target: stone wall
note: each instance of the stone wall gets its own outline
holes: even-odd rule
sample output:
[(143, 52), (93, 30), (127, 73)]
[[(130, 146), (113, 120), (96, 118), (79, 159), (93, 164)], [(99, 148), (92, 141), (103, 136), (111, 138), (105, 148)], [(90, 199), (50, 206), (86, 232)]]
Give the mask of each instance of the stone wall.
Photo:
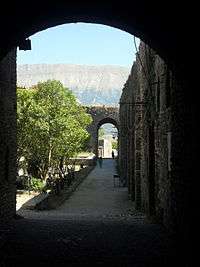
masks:
[(16, 195), (15, 192), (16, 165), (16, 50), (12, 50), (0, 63), (0, 224), (8, 221), (14, 216), (15, 212)]
[[(178, 83), (178, 79), (163, 60), (151, 49), (145, 44), (141, 42), (138, 52), (129, 77), (124, 87), (120, 102), (120, 141), (121, 151), (120, 158), (121, 174), (127, 181), (130, 197), (135, 202), (136, 208), (142, 210), (152, 218), (162, 223), (172, 231), (185, 231), (187, 227), (187, 219), (183, 222), (184, 206), (185, 204), (187, 207), (188, 193), (184, 187), (186, 186), (184, 179), (183, 171), (186, 165), (186, 160), (182, 157), (185, 153), (184, 136), (185, 127), (183, 120), (185, 113), (184, 103), (182, 97), (183, 93), (182, 86)], [(178, 225), (183, 225), (182, 230), (178, 229)], [(183, 154), (179, 154), (181, 150)]]
[(87, 166), (92, 166), (96, 164), (96, 161), (94, 157), (90, 158), (80, 158), (72, 159), (68, 160), (68, 164), (70, 164), (68, 165), (73, 164)]

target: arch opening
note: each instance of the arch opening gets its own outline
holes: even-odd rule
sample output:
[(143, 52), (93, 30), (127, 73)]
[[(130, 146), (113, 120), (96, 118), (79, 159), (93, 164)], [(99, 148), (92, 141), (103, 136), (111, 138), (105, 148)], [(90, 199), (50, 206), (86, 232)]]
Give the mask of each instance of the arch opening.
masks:
[[(85, 12), (75, 12), (71, 5), (66, 13), (66, 8), (57, 7), (57, 15), (53, 12), (55, 7), (49, 6), (47, 10), (43, 7), (40, 11), (44, 16), (36, 18), (37, 13), (33, 6), (29, 5), (34, 15), (24, 12), (24, 7), (16, 17), (12, 15), (11, 23), (16, 27), (9, 27), (8, 31), (3, 30), (2, 45), (1, 55), (4, 57), (11, 48), (18, 45), (25, 39), (34, 33), (46, 28), (60, 24), (73, 21), (98, 22), (120, 28), (134, 34), (139, 37), (152, 48), (174, 68), (175, 74), (179, 73), (178, 82), (174, 76), (172, 91), (173, 97), (171, 106), (172, 112), (172, 119), (169, 123), (164, 125), (159, 140), (155, 141), (157, 147), (164, 140), (166, 144), (166, 130), (171, 132), (172, 144), (172, 148), (166, 145), (164, 150), (159, 152), (165, 152), (169, 149), (168, 153), (173, 160), (172, 164), (166, 173), (159, 173), (159, 185), (154, 186), (154, 181), (148, 191), (156, 191), (151, 187), (156, 188), (163, 184), (165, 199), (165, 203), (151, 198), (154, 204), (159, 205), (161, 210), (164, 206), (165, 212), (163, 213), (164, 223), (169, 226), (172, 225), (180, 229), (176, 230), (182, 235), (185, 242), (188, 233), (187, 216), (189, 213), (186, 206), (193, 206), (189, 201), (189, 192), (185, 188), (190, 188), (190, 183), (188, 177), (192, 176), (191, 170), (193, 170), (193, 159), (197, 158), (193, 150), (196, 139), (192, 136), (193, 132), (187, 129), (195, 129), (195, 105), (192, 105), (192, 99), (196, 99), (191, 92), (189, 84), (192, 82), (192, 77), (186, 70), (192, 61), (191, 56), (184, 53), (187, 51), (187, 44), (184, 44), (184, 33), (181, 29), (189, 28), (185, 23), (189, 22), (185, 18), (187, 13), (169, 10), (167, 16), (161, 16), (162, 10), (155, 15), (154, 5), (148, 11), (148, 16), (146, 16), (146, 9), (140, 8), (137, 3), (133, 14), (126, 8), (121, 8), (119, 13), (113, 14), (113, 9), (105, 11), (105, 10), (92, 7), (82, 15)], [(8, 139), (5, 133), (1, 134), (3, 141), (3, 149), (7, 144), (11, 149), (9, 155), (11, 159), (9, 164), (14, 166), (14, 147), (16, 148), (14, 132), (12, 136), (15, 115), (12, 111), (14, 106), (6, 108), (3, 103), (3, 110), (8, 111), (9, 118), (3, 113), (3, 121), (8, 121), (8, 125), (7, 129), (11, 128)], [(138, 149), (136, 155), (141, 156), (141, 145), (143, 141), (142, 129), (137, 127), (138, 132), (134, 140), (128, 140), (126, 149), (129, 150), (129, 144), (134, 141)], [(133, 166), (129, 166), (131, 171), (136, 171), (136, 177), (140, 183), (143, 173), (141, 171), (144, 166), (140, 161)], [(13, 86), (8, 83), (6, 75), (6, 84), (9, 90), (4, 90), (6, 98), (15, 98)], [(142, 116), (136, 119), (136, 123), (146, 114), (142, 113), (144, 108), (143, 103), (138, 101), (136, 109), (140, 111)], [(9, 63), (10, 70), (6, 74), (12, 69), (11, 81), (15, 81), (15, 63)], [(128, 130), (132, 127), (128, 116), (125, 116)], [(167, 164), (164, 156), (158, 166), (165, 166)], [(139, 203), (137, 207), (145, 209), (148, 203)], [(134, 192), (137, 195), (141, 195), (141, 186), (138, 182), (140, 188)], [(13, 175), (15, 168), (13, 167), (11, 171), (6, 171), (7, 175)], [(12, 55), (8, 58), (8, 62), (12, 62), (15, 57)], [(142, 147), (144, 156), (148, 146)], [(149, 155), (150, 158), (159, 156), (156, 150), (155, 155)], [(4, 71), (5, 62), (3, 62), (1, 76)], [(128, 152), (128, 158), (130, 159), (134, 156)], [(171, 14), (170, 23), (168, 17), (169, 12)], [(169, 105), (167, 110), (171, 115)], [(190, 159), (186, 164), (185, 158)], [(126, 178), (131, 174), (125, 173)], [(10, 209), (13, 210), (13, 202)], [(127, 134), (125, 131), (124, 135), (126, 138)], [(3, 157), (3, 167), (5, 160)], [(83, 9), (87, 10), (88, 6)], [(131, 109), (130, 105), (127, 110)], [(152, 116), (154, 119), (155, 112)], [(163, 191), (158, 194), (162, 195)], [(180, 19), (176, 18), (180, 15)], [(11, 124), (8, 120), (12, 120)], [(5, 25), (4, 20), (2, 25)], [(127, 114), (132, 114), (128, 111)], [(126, 168), (127, 162), (124, 165)], [(188, 133), (184, 135), (181, 133)], [(160, 126), (156, 125), (155, 128)]]
[(111, 123), (112, 120), (104, 120), (110, 122), (102, 122), (99, 124), (98, 131), (98, 136), (97, 134), (98, 142), (98, 159), (99, 157), (104, 158), (110, 158), (115, 159), (118, 155), (118, 128), (115, 126), (116, 124)]
[[(101, 125), (109, 122), (114, 124), (118, 129), (119, 124), (116, 120), (117, 116), (118, 117), (117, 111), (118, 113), (118, 111), (116, 107), (108, 107), (108, 108), (105, 106), (100, 106), (96, 108), (97, 112), (99, 110), (102, 114), (99, 116), (101, 117), (96, 120), (95, 120), (95, 124), (98, 123), (97, 124), (99, 125), (95, 126), (97, 125), (94, 126), (97, 128), (95, 130), (102, 126)], [(110, 115), (111, 117), (107, 117), (107, 112), (111, 114)], [(115, 149), (115, 157), (117, 154), (117, 149)], [(92, 149), (96, 151), (97, 149), (96, 147), (92, 147), (94, 148)], [(109, 156), (106, 157), (112, 158), (111, 157), (111, 152)], [(112, 116), (115, 118), (115, 119), (112, 119)], [(100, 122), (98, 121), (101, 120)], [(98, 144), (98, 139), (97, 142)], [(101, 110), (102, 108), (102, 112)]]

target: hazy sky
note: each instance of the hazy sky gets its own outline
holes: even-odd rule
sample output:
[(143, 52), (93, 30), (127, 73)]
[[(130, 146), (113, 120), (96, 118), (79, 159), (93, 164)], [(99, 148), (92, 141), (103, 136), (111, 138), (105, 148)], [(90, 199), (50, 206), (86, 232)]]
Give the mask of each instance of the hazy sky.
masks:
[[(64, 63), (76, 64), (97, 65), (112, 65), (131, 66), (135, 58), (135, 49), (133, 36), (121, 30), (107, 26), (97, 24), (81, 23), (71, 23), (47, 29), (36, 34), (30, 37), (32, 45), (32, 51), (18, 51), (17, 62), (19, 64), (32, 64), (45, 63), (49, 64)], [(137, 39), (137, 44), (139, 43), (139, 39)]]

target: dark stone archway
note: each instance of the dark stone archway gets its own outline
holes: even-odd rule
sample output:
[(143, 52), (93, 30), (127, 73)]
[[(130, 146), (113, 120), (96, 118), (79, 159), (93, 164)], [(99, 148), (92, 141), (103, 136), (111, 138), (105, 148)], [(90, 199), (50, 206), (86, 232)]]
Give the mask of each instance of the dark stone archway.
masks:
[(91, 136), (89, 144), (89, 150), (93, 152), (97, 157), (98, 153), (98, 131), (101, 126), (106, 123), (110, 123), (114, 125), (118, 130), (119, 128), (119, 107), (107, 106), (102, 105), (104, 106), (93, 106), (87, 107), (87, 113), (91, 115), (93, 120), (92, 124), (88, 127), (88, 132), (89, 132)]
[[(191, 2), (183, 1), (176, 6), (174, 0), (172, 6), (170, 1), (164, 4), (146, 0), (136, 1), (127, 1), (119, 2), (115, 1), (97, 2), (84, 1), (80, 3), (76, 1), (69, 1), (57, 2), (30, 0), (25, 3), (21, 1), (8, 1), (1, 7), (0, 26), (1, 39), (0, 44), (0, 90), (1, 98), (0, 121), (1, 125), (0, 130), (0, 188), (0, 216), (2, 220), (11, 218), (14, 214), (15, 159), (16, 147), (16, 99), (15, 92), (16, 74), (15, 70), (16, 64), (16, 56), (15, 51), (9, 52), (17, 46), (23, 47), (23, 42), (26, 47), (25, 39), (37, 32), (54, 26), (66, 23), (82, 22), (99, 23), (115, 27), (128, 32), (140, 38), (158, 53), (172, 69), (177, 79), (172, 98), (173, 105), (172, 114), (172, 122), (176, 124), (172, 145), (172, 151), (174, 166), (174, 178), (171, 185), (172, 189), (171, 199), (178, 208), (171, 215), (171, 219), (177, 217), (176, 226), (184, 241), (189, 236), (188, 232), (195, 228), (194, 226), (196, 214), (193, 210), (197, 210), (197, 199), (198, 193), (194, 192), (194, 186), (197, 182), (198, 165), (197, 161), (198, 157), (197, 153), (199, 140), (197, 128), (198, 122), (197, 116), (199, 108), (198, 86), (194, 83), (198, 76), (193, 67), (197, 61), (196, 56), (192, 56), (187, 36), (196, 37), (197, 29), (196, 13), (199, 9)], [(192, 41), (192, 53), (197, 53), (197, 42)], [(186, 249), (192, 242), (184, 242)], [(192, 17), (188, 18), (189, 13)], [(184, 219), (181, 218), (184, 213)]]
[(13, 2), (7, 1), (2, 8), (0, 19), (1, 47), (0, 53), (3, 57), (12, 47), (20, 45), (22, 47), (26, 46), (25, 39), (38, 32), (48, 28), (66, 23), (86, 22), (91, 23), (97, 23), (115, 27), (128, 32), (140, 38), (156, 51), (166, 60), (175, 63), (178, 68), (184, 68), (186, 61), (190, 59), (190, 54), (184, 53), (189, 49), (185, 40), (185, 32), (192, 29), (193, 20), (186, 20), (191, 7), (185, 2), (181, 4), (181, 13), (180, 6), (166, 4), (164, 8), (160, 5), (146, 0), (130, 2), (126, 1), (122, 3), (113, 0), (104, 2), (104, 1), (92, 3), (89, 1), (80, 2), (64, 1), (57, 3), (46, 1), (29, 0), (27, 3), (20, 1)]

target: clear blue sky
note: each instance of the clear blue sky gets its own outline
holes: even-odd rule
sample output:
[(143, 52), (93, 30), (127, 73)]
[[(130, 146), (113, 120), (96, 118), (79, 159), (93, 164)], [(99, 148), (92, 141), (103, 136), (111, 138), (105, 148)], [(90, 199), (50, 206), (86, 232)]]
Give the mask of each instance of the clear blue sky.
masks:
[[(32, 45), (32, 51), (18, 51), (17, 62), (19, 64), (34, 64), (45, 63), (49, 64), (64, 63), (76, 64), (97, 65), (112, 65), (131, 66), (135, 58), (135, 50), (133, 36), (125, 32), (118, 29), (103, 25), (84, 23), (71, 23), (47, 29), (47, 30), (39, 32), (30, 37)], [(137, 44), (139, 43), (139, 39), (137, 39)]]

